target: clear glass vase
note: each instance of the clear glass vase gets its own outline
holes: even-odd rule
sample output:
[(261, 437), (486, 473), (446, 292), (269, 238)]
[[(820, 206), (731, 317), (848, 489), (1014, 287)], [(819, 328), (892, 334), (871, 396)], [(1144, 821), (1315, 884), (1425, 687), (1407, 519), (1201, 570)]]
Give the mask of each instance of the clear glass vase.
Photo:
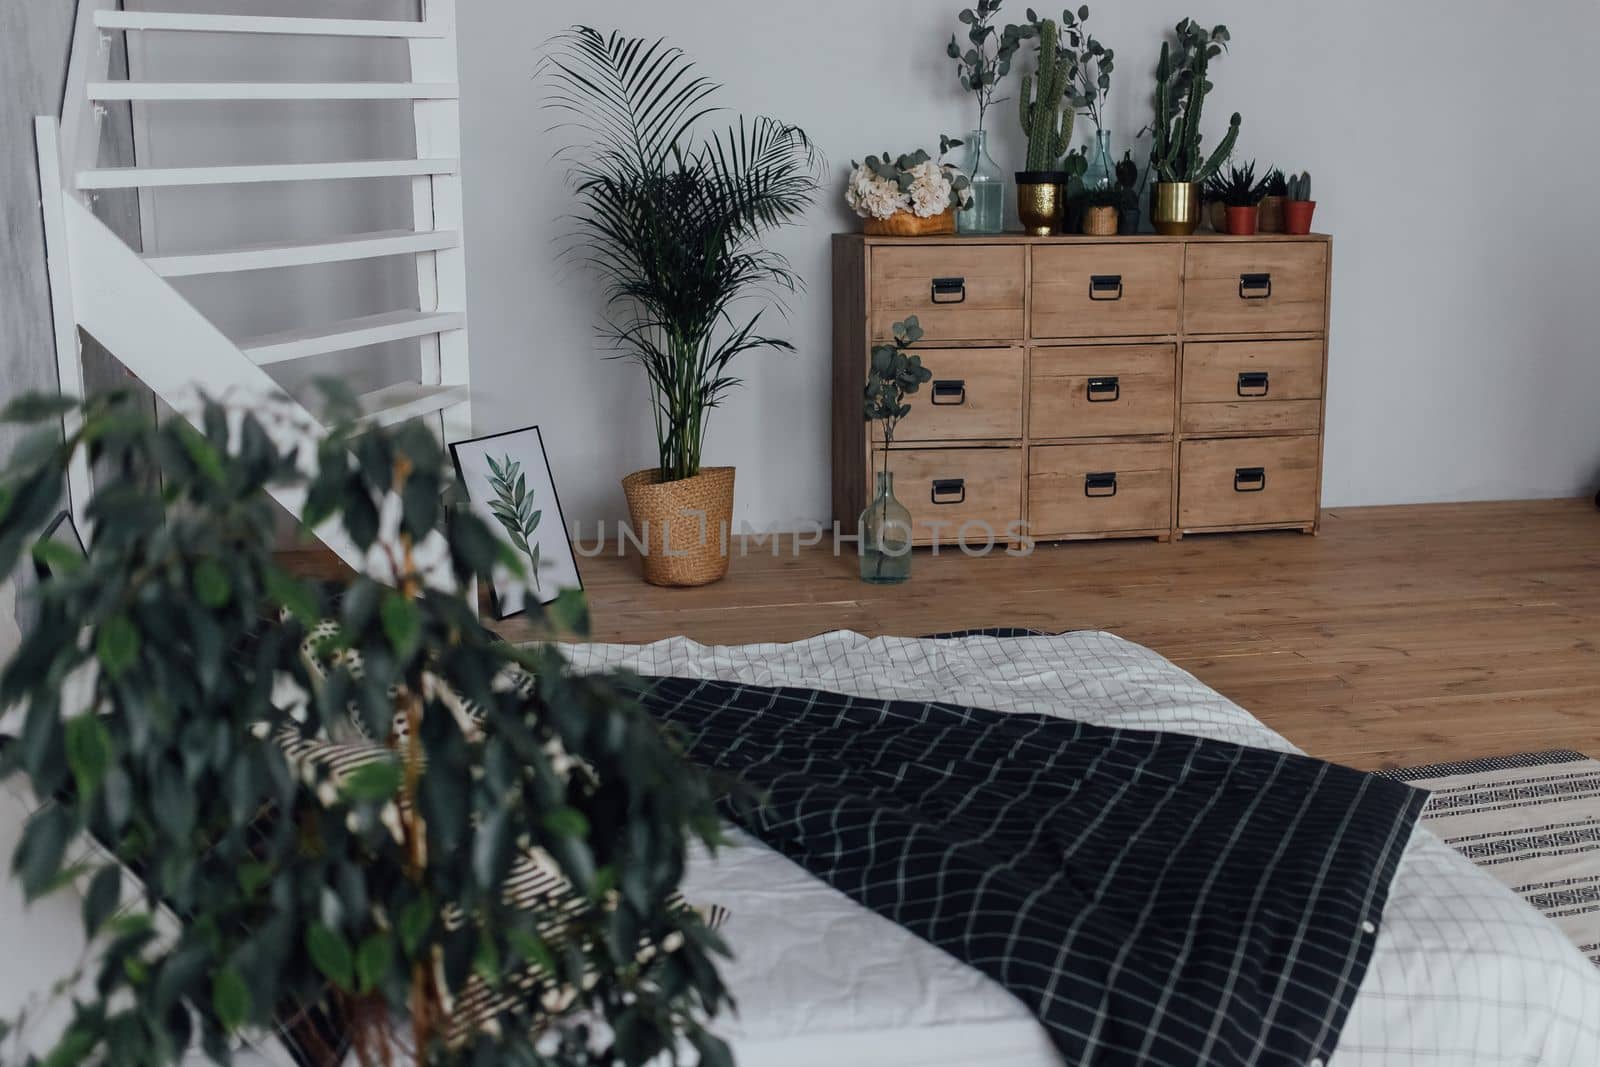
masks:
[(1088, 189), (1109, 188), (1115, 181), (1115, 164), (1111, 154), (1111, 131), (1107, 129), (1098, 129), (1093, 143), (1087, 147), (1088, 165), (1082, 179), (1084, 187)]
[(911, 516), (909, 511), (893, 494), (893, 472), (876, 472), (876, 496), (861, 515), (858, 524), (860, 536), (860, 574), (863, 581), (873, 584), (898, 584), (909, 579), (911, 567)]
[(1004, 227), (1006, 200), (1006, 181), (1003, 173), (987, 151), (987, 131), (975, 130), (968, 133), (964, 141), (965, 154), (958, 165), (961, 173), (967, 175), (971, 183), (972, 200), (967, 208), (959, 211), (957, 217), (958, 232), (965, 234), (999, 234)]

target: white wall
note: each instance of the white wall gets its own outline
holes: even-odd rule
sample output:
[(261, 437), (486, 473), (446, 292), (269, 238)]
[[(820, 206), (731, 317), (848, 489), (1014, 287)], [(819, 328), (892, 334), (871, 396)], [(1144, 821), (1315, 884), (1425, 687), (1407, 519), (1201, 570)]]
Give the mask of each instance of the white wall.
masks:
[[(1198, 6), (1167, 0), (1094, 5), (1089, 26), (1120, 54), (1110, 107), (1118, 148), (1147, 120), (1152, 68), (1162, 32), (1190, 12), (1231, 25), (1234, 50), (1214, 67), (1216, 87), (1208, 112), (1213, 135), (1235, 108), (1245, 115), (1240, 155), (1315, 173), (1319, 227), (1336, 235), (1325, 503), (1335, 505), (1568, 495), (1588, 490), (1600, 468), (1600, 427), (1590, 412), (1600, 389), (1600, 303), (1590, 295), (1600, 262), (1600, 228), (1586, 211), (1600, 148), (1587, 129), (1600, 97), (1588, 60), (1600, 47), (1600, 26), (1592, 0), (1552, 0), (1511, 8), (1481, 0), (1355, 0), (1335, 6), (1303, 0), (1231, 0)], [(750, 0), (589, 0), (580, 8), (538, 0), (461, 0), (470, 307), (479, 433), (541, 423), (569, 521), (622, 514), (621, 475), (653, 462), (653, 438), (637, 369), (601, 358), (594, 340), (597, 283), (555, 259), (571, 205), (533, 75), (541, 42), (571, 19), (680, 42), (726, 89), (721, 101), (739, 112), (772, 114), (805, 126), (833, 163), (824, 204), (776, 243), (805, 275), (810, 291), (792, 302), (787, 330), (799, 353), (750, 357), (737, 369), (748, 383), (712, 420), (707, 461), (739, 465), (738, 517), (760, 524), (825, 518), (829, 507), (829, 233), (856, 227), (838, 199), (846, 167), (868, 152), (928, 146), (971, 125), (973, 114), (943, 51), (963, 1), (755, 3)], [(1009, 102), (995, 112), (1001, 167), (1015, 168), (1021, 140)], [(1009, 0), (1003, 15), (1020, 20), (1026, 0)]]

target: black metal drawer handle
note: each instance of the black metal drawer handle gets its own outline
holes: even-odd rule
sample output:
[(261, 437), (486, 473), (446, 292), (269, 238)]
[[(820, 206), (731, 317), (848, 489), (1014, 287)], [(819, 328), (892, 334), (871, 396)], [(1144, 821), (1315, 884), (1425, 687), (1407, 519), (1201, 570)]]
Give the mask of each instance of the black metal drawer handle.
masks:
[(1120, 300), (1123, 295), (1122, 275), (1091, 275), (1089, 282), (1089, 297), (1091, 301), (1107, 302)]
[(1237, 379), (1237, 394), (1241, 397), (1259, 397), (1266, 396), (1269, 391), (1269, 372), (1239, 372)]
[(931, 302), (937, 304), (951, 304), (964, 302), (967, 295), (964, 277), (939, 277), (931, 279)]
[(1239, 283), (1239, 298), (1247, 300), (1259, 300), (1271, 298), (1272, 293), (1272, 279), (1270, 273), (1241, 273)]
[(1117, 493), (1117, 472), (1093, 472), (1085, 474), (1084, 487), (1084, 496), (1091, 498), (1105, 498), (1114, 497)]
[(1086, 394), (1088, 402), (1114, 402), (1120, 398), (1120, 382), (1118, 376), (1102, 376), (1088, 378), (1086, 386)]
[(950, 479), (933, 479), (930, 497), (933, 504), (938, 505), (953, 505), (963, 503), (966, 498), (964, 479), (960, 478)]
[(963, 379), (949, 379), (947, 380), (935, 380), (931, 383), (932, 387), (932, 404), (942, 406), (958, 406), (964, 404), (966, 399), (965, 383)]
[(1242, 493), (1263, 491), (1267, 483), (1266, 473), (1264, 467), (1242, 467), (1236, 469), (1234, 473), (1234, 491)]

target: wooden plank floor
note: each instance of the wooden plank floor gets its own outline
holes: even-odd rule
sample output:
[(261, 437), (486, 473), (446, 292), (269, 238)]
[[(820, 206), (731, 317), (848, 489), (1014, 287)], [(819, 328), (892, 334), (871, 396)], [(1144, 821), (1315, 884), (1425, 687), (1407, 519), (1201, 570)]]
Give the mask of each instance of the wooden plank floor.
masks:
[[(1192, 537), (1175, 544), (1108, 542), (1040, 546), (1030, 558), (916, 554), (912, 581), (897, 588), (870, 587), (854, 578), (854, 558), (837, 559), (824, 547), (772, 557), (770, 545), (753, 548), (720, 584), (688, 591), (650, 588), (637, 577), (637, 561), (614, 557), (581, 560), (598, 641), (643, 642), (681, 633), (714, 644), (790, 640), (841, 627), (873, 634), (915, 635), (958, 628), (1011, 625), (1049, 630), (1106, 629), (1151, 647), (1188, 669), (1315, 755), (1367, 769), (1569, 746), (1600, 755), (1600, 515), (1587, 500), (1344, 509), (1327, 512), (1320, 537), (1284, 533)], [(509, 638), (527, 637), (526, 625), (510, 620), (498, 627)]]

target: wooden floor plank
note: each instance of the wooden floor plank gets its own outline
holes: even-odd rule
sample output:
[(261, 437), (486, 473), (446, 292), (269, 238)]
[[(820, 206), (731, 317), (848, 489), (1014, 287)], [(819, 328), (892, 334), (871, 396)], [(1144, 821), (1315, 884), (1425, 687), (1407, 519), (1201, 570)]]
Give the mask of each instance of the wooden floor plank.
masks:
[[(598, 640), (641, 642), (681, 633), (711, 643), (791, 640), (838, 628), (903, 635), (994, 625), (1110, 630), (1165, 654), (1315, 755), (1366, 768), (1423, 763), (1570, 746), (1600, 755), (1600, 515), (1588, 499), (1336, 509), (1326, 512), (1320, 537), (1296, 533), (1195, 536), (1170, 545), (1114, 541), (1042, 546), (1029, 558), (916, 554), (911, 582), (901, 587), (871, 587), (856, 580), (854, 558), (835, 559), (829, 545), (773, 554), (768, 544), (734, 560), (727, 580), (695, 591), (652, 588), (639, 580), (637, 561), (610, 555), (581, 561)], [(510, 620), (499, 628), (510, 639), (526, 636), (525, 624)]]

